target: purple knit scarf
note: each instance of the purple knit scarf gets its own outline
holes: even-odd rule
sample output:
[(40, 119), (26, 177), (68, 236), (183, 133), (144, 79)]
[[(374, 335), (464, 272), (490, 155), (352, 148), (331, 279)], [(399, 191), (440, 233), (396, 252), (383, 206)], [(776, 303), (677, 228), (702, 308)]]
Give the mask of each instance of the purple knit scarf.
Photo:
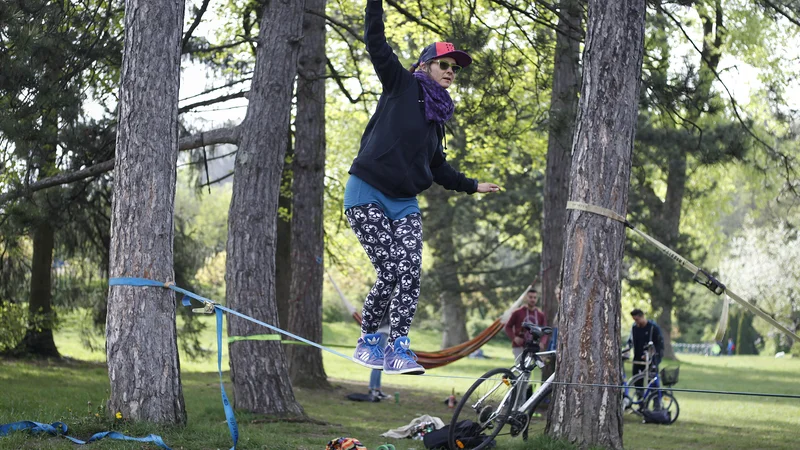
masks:
[(417, 71), (413, 74), (420, 84), (422, 88), (425, 105), (425, 111), (427, 120), (443, 124), (451, 118), (454, 112), (454, 103), (447, 90), (434, 80), (425, 72)]

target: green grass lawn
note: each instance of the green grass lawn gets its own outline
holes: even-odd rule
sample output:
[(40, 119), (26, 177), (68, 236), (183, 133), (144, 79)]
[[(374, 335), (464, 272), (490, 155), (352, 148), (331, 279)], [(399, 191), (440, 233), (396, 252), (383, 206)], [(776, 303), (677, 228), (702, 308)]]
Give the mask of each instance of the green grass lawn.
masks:
[[(81, 361), (54, 364), (8, 361), (0, 361), (0, 423), (22, 420), (45, 422), (63, 421), (70, 426), (70, 434), (84, 439), (99, 431), (113, 430), (136, 436), (159, 433), (173, 449), (205, 449), (230, 448), (231, 443), (221, 403), (216, 368), (216, 355), (212, 353), (200, 361), (181, 361), (184, 392), (189, 419), (186, 428), (172, 428), (110, 419), (100, 409), (108, 396), (109, 385), (102, 351), (89, 351), (81, 346), (75, 329), (68, 320), (57, 334), (57, 343), (62, 354)], [(507, 344), (491, 342), (483, 348), (492, 359), (464, 359), (453, 364), (429, 371), (430, 376), (383, 376), (384, 391), (391, 394), (399, 392), (400, 402), (358, 403), (347, 401), (345, 395), (352, 392), (366, 392), (370, 371), (327, 353), (324, 358), (327, 373), (335, 387), (333, 391), (294, 390), (309, 417), (325, 423), (266, 423), (255, 415), (237, 412), (240, 429), (239, 449), (322, 449), (327, 441), (338, 436), (350, 436), (360, 439), (370, 450), (385, 442), (392, 442), (399, 450), (424, 449), (421, 441), (384, 439), (379, 435), (391, 428), (402, 426), (421, 414), (436, 415), (448, 423), (451, 413), (443, 401), (451, 391), (464, 392), (475, 377), (492, 368), (511, 365), (512, 361)], [(681, 410), (679, 420), (672, 426), (642, 425), (634, 415), (625, 415), (624, 443), (628, 449), (662, 448), (747, 449), (799, 448), (800, 400), (684, 393), (676, 392)], [(757, 357), (707, 357), (684, 355), (681, 360), (680, 388), (800, 394), (800, 360)], [(32, 437), (24, 432), (0, 439), (0, 449), (74, 448), (74, 444), (60, 438)], [(324, 342), (331, 344), (353, 344), (359, 332), (355, 324), (336, 324), (325, 325)], [(498, 449), (549, 448), (570, 448), (538, 436), (533, 443), (500, 439)], [(415, 331), (409, 336), (419, 349), (437, 349), (439, 338), (435, 333)], [(90, 446), (111, 449), (156, 448), (144, 444), (102, 441)], [(216, 351), (212, 318), (208, 317), (210, 327), (202, 334), (209, 350)], [(228, 395), (232, 397), (232, 386), (227, 383)]]

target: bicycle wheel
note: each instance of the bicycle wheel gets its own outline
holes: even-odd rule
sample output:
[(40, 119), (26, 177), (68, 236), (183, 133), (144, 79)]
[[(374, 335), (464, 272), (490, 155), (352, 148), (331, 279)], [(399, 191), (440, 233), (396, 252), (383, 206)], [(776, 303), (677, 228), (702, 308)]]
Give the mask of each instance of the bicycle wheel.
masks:
[(659, 391), (653, 392), (645, 399), (644, 408), (652, 411), (665, 410), (669, 413), (670, 419), (669, 425), (673, 423), (677, 420), (680, 411), (678, 402), (672, 394), (662, 390), (659, 399)]
[(487, 372), (468, 389), (457, 405), (450, 423), (448, 441), (451, 450), (461, 450), (465, 447), (456, 443), (456, 424), (463, 420), (470, 420), (479, 425), (479, 434), (483, 434), (484, 438), (479, 445), (470, 447), (474, 450), (486, 448), (494, 439), (506, 423), (513, 404), (512, 391), (514, 387), (514, 375), (509, 369), (497, 368)]
[[(629, 408), (635, 405), (644, 405), (644, 401), (643, 397), (647, 392), (647, 388), (644, 384), (645, 373), (639, 373), (627, 380), (627, 384), (629, 388), (628, 397), (632, 402), (628, 405)], [(637, 387), (636, 383), (641, 381), (643, 387)], [(650, 373), (649, 380), (653, 379), (654, 374)], [(623, 390), (623, 403), (624, 401), (625, 394)]]

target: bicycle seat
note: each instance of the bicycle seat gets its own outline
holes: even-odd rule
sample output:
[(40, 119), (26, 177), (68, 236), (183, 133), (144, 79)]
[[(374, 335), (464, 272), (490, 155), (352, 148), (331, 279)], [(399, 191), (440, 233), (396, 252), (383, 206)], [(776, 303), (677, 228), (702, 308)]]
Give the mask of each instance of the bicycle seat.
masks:
[(522, 325), (523, 328), (531, 333), (534, 339), (538, 339), (545, 335), (550, 335), (553, 331), (553, 327), (541, 327), (533, 324), (529, 322), (524, 322)]

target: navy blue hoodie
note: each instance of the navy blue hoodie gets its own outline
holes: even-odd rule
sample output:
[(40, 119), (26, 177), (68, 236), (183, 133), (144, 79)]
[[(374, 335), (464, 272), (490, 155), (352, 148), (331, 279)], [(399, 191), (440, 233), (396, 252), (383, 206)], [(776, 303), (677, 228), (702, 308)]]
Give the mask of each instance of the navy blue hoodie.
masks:
[(447, 162), (441, 143), (444, 131), (442, 125), (426, 120), (420, 101), (420, 86), (412, 73), (405, 69), (387, 42), (384, 32), (383, 13), (383, 2), (379, 0), (369, 0), (366, 9), (365, 43), (372, 62), (383, 88), (376, 110), (369, 122), (362, 137), (360, 149), (349, 171), (388, 196), (398, 198), (415, 196), (430, 187), (434, 181), (445, 188), (470, 194), (477, 191), (477, 182), (452, 168)]

